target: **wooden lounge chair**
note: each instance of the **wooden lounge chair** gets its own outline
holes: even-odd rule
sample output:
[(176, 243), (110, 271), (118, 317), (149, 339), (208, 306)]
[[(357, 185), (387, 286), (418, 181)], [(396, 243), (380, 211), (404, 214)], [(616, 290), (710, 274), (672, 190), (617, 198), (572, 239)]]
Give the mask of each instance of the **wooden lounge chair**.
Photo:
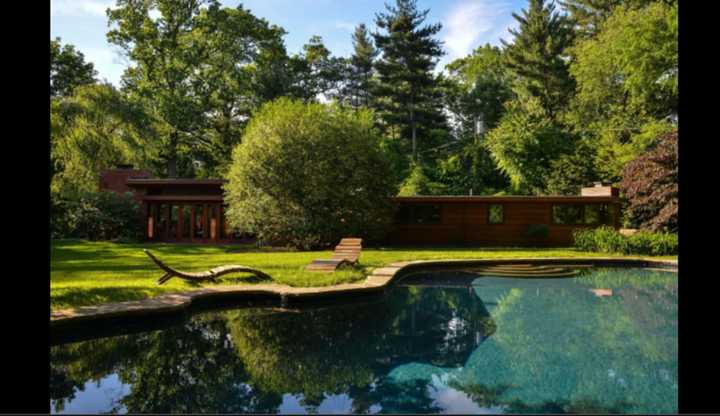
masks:
[(336, 270), (340, 265), (351, 265), (357, 263), (362, 249), (362, 239), (358, 238), (343, 238), (335, 248), (334, 252), (331, 259), (317, 259), (307, 266), (305, 270), (312, 271), (331, 272)]
[(174, 277), (196, 282), (207, 280), (217, 283), (216, 279), (221, 276), (229, 273), (246, 272), (251, 273), (263, 279), (271, 279), (271, 277), (262, 271), (247, 266), (239, 265), (229, 265), (221, 266), (202, 272), (185, 272), (173, 269), (165, 264), (146, 249), (143, 249), (143, 252), (148, 255), (157, 266), (166, 273), (156, 282), (161, 285)]

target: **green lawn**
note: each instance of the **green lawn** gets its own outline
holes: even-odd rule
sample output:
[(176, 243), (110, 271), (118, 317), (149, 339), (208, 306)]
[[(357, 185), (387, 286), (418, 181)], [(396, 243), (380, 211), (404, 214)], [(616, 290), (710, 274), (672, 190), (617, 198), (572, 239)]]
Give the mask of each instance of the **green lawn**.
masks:
[[(552, 257), (609, 256), (604, 254), (582, 252), (569, 248), (544, 249), (508, 248), (390, 248), (364, 249), (360, 259), (360, 267), (328, 274), (305, 272), (303, 268), (315, 258), (329, 258), (331, 251), (298, 252), (294, 251), (274, 251), (257, 249), (253, 246), (226, 246), (159, 244), (126, 244), (72, 240), (64, 240), (51, 242), (51, 307), (55, 309), (147, 298), (163, 293), (190, 290), (200, 286), (173, 278), (166, 285), (158, 286), (155, 281), (163, 274), (141, 250), (148, 248), (171, 267), (188, 271), (199, 271), (225, 264), (240, 264), (258, 268), (272, 276), (274, 282), (295, 286), (324, 286), (363, 280), (371, 269), (396, 261), (434, 259), (539, 257)], [(257, 283), (249, 274), (225, 275), (219, 284)], [(247, 251), (228, 253), (228, 249), (243, 250)], [(660, 258), (675, 259), (675, 255)]]

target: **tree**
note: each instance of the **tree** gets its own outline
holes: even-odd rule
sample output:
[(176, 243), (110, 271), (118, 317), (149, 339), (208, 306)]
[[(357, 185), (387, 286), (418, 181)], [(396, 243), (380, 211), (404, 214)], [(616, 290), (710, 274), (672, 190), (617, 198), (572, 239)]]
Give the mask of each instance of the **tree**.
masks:
[(678, 86), (678, 21), (677, 6), (669, 6), (662, 3), (654, 3), (644, 8), (638, 9), (623, 7), (617, 7), (603, 25), (601, 31), (593, 38), (581, 41), (573, 48), (575, 59), (570, 68), (572, 74), (577, 81), (577, 93), (571, 107), (569, 118), (579, 133), (586, 137), (593, 137), (597, 144), (596, 167), (605, 180), (615, 181), (620, 179), (621, 172), (625, 164), (642, 153), (655, 138), (676, 128), (679, 95)]
[[(201, 5), (217, 6), (216, 0), (117, 0), (116, 7), (108, 10), (109, 24), (116, 26), (106, 34), (108, 41), (122, 48), (134, 65), (128, 68), (123, 76), (123, 85), (133, 98), (144, 103), (156, 111), (157, 117), (163, 124), (160, 137), (162, 149), (161, 157), (167, 164), (167, 176), (178, 177), (178, 160), (182, 153), (187, 154), (202, 125), (203, 110), (199, 98), (194, 94), (192, 82), (208, 46), (197, 37)], [(149, 13), (155, 10), (160, 13), (155, 20)]]
[(580, 141), (575, 147), (574, 152), (561, 155), (550, 163), (550, 171), (546, 183), (546, 193), (552, 195), (579, 195), (582, 187), (587, 186), (594, 182), (599, 180), (599, 175), (596, 171), (594, 163), (595, 155), (595, 148), (584, 141)]
[(62, 97), (71, 95), (77, 86), (94, 83), (97, 73), (92, 62), (85, 62), (84, 56), (81, 52), (76, 50), (74, 46), (70, 44), (61, 45), (61, 38), (50, 39), (50, 97)]
[(509, 29), (510, 33), (514, 35), (513, 43), (502, 42), (505, 47), (506, 65), (516, 75), (515, 84), (517, 94), (522, 97), (529, 96), (538, 99), (545, 114), (553, 121), (559, 121), (559, 114), (565, 107), (574, 90), (574, 82), (569, 73), (565, 55), (567, 47), (573, 43), (573, 33), (569, 20), (563, 15), (556, 13), (554, 3), (545, 4), (545, 0), (530, 0), (528, 9), (523, 9), (522, 17), (514, 12), (513, 16), (519, 23), (519, 30)]
[(204, 43), (204, 54), (200, 57), (197, 71), (192, 76), (193, 92), (200, 100), (200, 105), (204, 110), (204, 129), (193, 142), (193, 156), (203, 162), (201, 176), (219, 177), (229, 165), (229, 154), (240, 139), (243, 128), (254, 110), (264, 103), (286, 93), (288, 84), (277, 71), (281, 66), (286, 64), (287, 58), (282, 38), (284, 30), (252, 15), (240, 5), (236, 8), (222, 8), (217, 4), (212, 4), (206, 9), (200, 11), (198, 18), (198, 30), (192, 42)]
[(254, 233), (262, 240), (288, 244), (305, 249), (333, 245), (343, 236), (354, 235), (372, 239), (382, 233), (392, 209), (390, 199), (395, 193), (389, 162), (380, 147), (378, 133), (374, 127), (372, 113), (368, 110), (354, 110), (281, 98), (265, 105), (257, 112), (246, 129), (241, 142), (233, 151), (233, 160), (225, 187), (225, 199), (228, 205), (227, 218), (230, 226)]
[(677, 233), (678, 227), (678, 132), (674, 131), (659, 138), (651, 149), (628, 164), (623, 171), (623, 178), (620, 184), (620, 189), (629, 203), (626, 212), (630, 223), (641, 228), (654, 231), (663, 230)]
[(312, 36), (307, 44), (303, 45), (303, 53), (297, 54), (290, 58), (290, 69), (293, 79), (293, 83), (290, 96), (302, 99), (306, 102), (315, 102), (321, 96), (327, 99), (338, 97), (341, 89), (341, 83), (345, 80), (347, 63), (344, 58), (332, 57), (330, 52), (324, 44), (320, 36)]
[(83, 194), (97, 192), (100, 170), (122, 164), (133, 164), (137, 166), (147, 166), (155, 151), (151, 141), (155, 134), (153, 118), (143, 108), (125, 99), (123, 95), (110, 84), (93, 84), (76, 87), (73, 95), (60, 100), (52, 100), (51, 105), (51, 159), (52, 163), (51, 190), (53, 195), (60, 199), (76, 199)]
[(450, 74), (446, 94), (449, 110), (453, 115), (456, 124), (457, 136), (465, 138), (470, 137), (477, 138), (483, 133), (494, 128), (505, 111), (504, 104), (514, 97), (512, 89), (512, 80), (503, 60), (503, 51), (499, 48), (487, 44), (474, 50), (473, 53), (464, 58), (458, 59), (448, 64), (446, 68)]
[(486, 145), (501, 171), (508, 175), (515, 190), (521, 192), (542, 193), (546, 188), (546, 181), (552, 171), (552, 162), (561, 155), (572, 152), (576, 139), (565, 129), (552, 121), (546, 114), (539, 99), (530, 98), (524, 102), (517, 100), (511, 101), (508, 105), (507, 111), (496, 128), (487, 133), (486, 140)]
[(667, 4), (676, 4), (678, 0), (564, 0), (560, 0), (559, 4), (566, 10), (575, 26), (575, 30), (581, 38), (588, 38), (594, 36), (600, 29), (605, 20), (610, 16), (615, 8), (622, 5), (637, 8), (643, 7), (653, 2), (663, 2)]
[(375, 64), (380, 78), (375, 93), (379, 98), (374, 104), (387, 126), (398, 125), (409, 131), (412, 147), (412, 159), (417, 163), (418, 151), (417, 138), (420, 125), (429, 126), (440, 123), (444, 119), (436, 103), (439, 97), (439, 92), (435, 85), (436, 80), (432, 73), (436, 63), (435, 59), (443, 55), (439, 40), (431, 38), (441, 30), (441, 23), (420, 27), (430, 10), (418, 11), (415, 0), (396, 0), (396, 7), (386, 5), (387, 13), (376, 14), (376, 25), (386, 33), (373, 33), (377, 48), (382, 51), (382, 58)]
[(374, 62), (379, 52), (375, 47), (372, 39), (368, 33), (365, 24), (359, 24), (356, 28), (352, 36), (354, 52), (350, 59), (347, 84), (343, 93), (345, 100), (354, 108), (365, 107), (369, 107), (371, 102), (371, 89), (373, 88)]

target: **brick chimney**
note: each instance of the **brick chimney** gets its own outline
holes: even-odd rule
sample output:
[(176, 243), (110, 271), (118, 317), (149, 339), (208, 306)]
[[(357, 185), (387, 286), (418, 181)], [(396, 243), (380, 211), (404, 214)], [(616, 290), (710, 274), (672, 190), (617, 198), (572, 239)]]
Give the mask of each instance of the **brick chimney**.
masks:
[(581, 196), (619, 196), (618, 188), (613, 187), (607, 184), (603, 184), (602, 182), (594, 182), (593, 187), (585, 187), (581, 188)]

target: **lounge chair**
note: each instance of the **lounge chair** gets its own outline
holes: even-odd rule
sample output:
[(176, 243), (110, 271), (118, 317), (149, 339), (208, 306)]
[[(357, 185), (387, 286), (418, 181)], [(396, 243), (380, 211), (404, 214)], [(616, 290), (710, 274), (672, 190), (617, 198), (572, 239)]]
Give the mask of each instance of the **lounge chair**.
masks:
[(343, 238), (335, 248), (334, 252), (331, 259), (317, 259), (307, 266), (306, 265), (306, 270), (311, 271), (332, 272), (342, 265), (352, 265), (357, 263), (362, 249), (362, 239), (358, 238)]
[(246, 272), (251, 273), (263, 279), (271, 279), (270, 276), (259, 270), (247, 266), (239, 265), (229, 265), (221, 266), (202, 272), (185, 272), (174, 269), (166, 265), (146, 249), (143, 249), (143, 252), (150, 257), (155, 264), (161, 269), (166, 272), (157, 282), (160, 286), (175, 276), (176, 277), (191, 281), (199, 281), (208, 280), (216, 283), (216, 278), (229, 273)]

